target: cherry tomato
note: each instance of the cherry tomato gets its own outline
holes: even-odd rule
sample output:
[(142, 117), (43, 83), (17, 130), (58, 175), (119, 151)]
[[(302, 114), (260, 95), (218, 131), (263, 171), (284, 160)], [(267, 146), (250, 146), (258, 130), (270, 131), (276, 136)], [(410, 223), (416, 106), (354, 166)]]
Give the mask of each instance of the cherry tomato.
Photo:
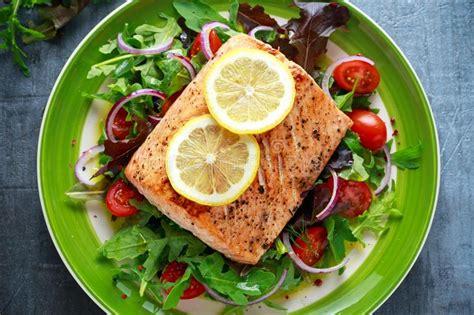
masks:
[(183, 91), (184, 90), (179, 90), (181, 91), (176, 92), (166, 99), (166, 101), (164, 102), (160, 112), (160, 116), (163, 117), (165, 117), (164, 116), (171, 106), (181, 94)]
[(383, 148), (387, 140), (387, 133), (386, 126), (382, 119), (374, 113), (370, 111), (366, 110), (359, 109), (355, 109), (347, 115), (352, 119), (353, 123), (352, 130), (359, 135), (361, 143), (364, 147), (373, 151), (377, 151)]
[(123, 217), (130, 216), (137, 213), (138, 209), (128, 203), (130, 199), (134, 199), (140, 201), (142, 201), (144, 198), (138, 191), (127, 184), (121, 179), (117, 179), (109, 188), (106, 195), (106, 204), (109, 211), (115, 216), (119, 217)]
[(356, 60), (342, 63), (334, 70), (333, 75), (334, 79), (339, 87), (347, 91), (352, 91), (355, 82), (358, 80), (357, 86), (355, 92), (357, 94), (367, 94), (373, 92), (378, 86), (380, 82), (380, 75), (378, 71), (374, 66), (367, 63), (363, 61)]
[[(162, 274), (161, 279), (162, 282), (175, 282), (181, 278), (185, 272), (187, 267), (187, 264), (175, 261), (173, 261), (166, 266)], [(191, 299), (196, 297), (202, 294), (205, 290), (204, 286), (199, 282), (192, 276), (191, 276), (190, 280), (190, 284), (188, 288), (182, 293), (181, 299)], [(172, 288), (166, 289), (166, 293), (170, 292)]]
[[(341, 211), (341, 214), (347, 217), (353, 218), (358, 216), (362, 214), (370, 207), (372, 199), (372, 195), (369, 186), (364, 182), (350, 181), (339, 178), (338, 195), (337, 203), (335, 207), (334, 211), (337, 212)], [(326, 184), (327, 184), (329, 189), (332, 191), (333, 187), (333, 180), (331, 176)]]
[(296, 238), (293, 247), (295, 254), (306, 264), (310, 266), (314, 265), (321, 259), (328, 244), (327, 239), (327, 230), (323, 227), (318, 226), (316, 227), (312, 227), (306, 230), (301, 237)]
[[(222, 42), (218, 36), (217, 32), (215, 30), (211, 30), (209, 36), (211, 50), (213, 54), (217, 53), (218, 49), (222, 46)], [(192, 46), (188, 53), (188, 56), (191, 57), (198, 54), (201, 50), (201, 33), (198, 33)]]
[(121, 140), (126, 138), (129, 134), (129, 131), (132, 126), (132, 122), (130, 121), (126, 121), (127, 113), (127, 111), (123, 108), (121, 108), (118, 112), (112, 124), (112, 132), (115, 137)]

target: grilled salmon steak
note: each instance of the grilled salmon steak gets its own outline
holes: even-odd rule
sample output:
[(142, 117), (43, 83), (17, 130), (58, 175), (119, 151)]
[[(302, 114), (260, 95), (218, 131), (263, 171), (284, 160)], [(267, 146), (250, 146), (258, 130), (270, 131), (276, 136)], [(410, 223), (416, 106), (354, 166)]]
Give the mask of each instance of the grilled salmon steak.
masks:
[[(165, 215), (185, 229), (190, 231), (208, 245), (234, 261), (247, 264), (256, 264), (292, 217), (304, 198), (304, 192), (311, 188), (352, 123), (348, 117), (336, 108), (332, 100), (320, 89), (312, 78), (299, 66), (286, 58), (282, 53), (268, 45), (247, 35), (238, 35), (228, 40), (219, 50), (216, 56), (206, 64), (196, 77), (185, 89), (147, 139), (134, 155), (125, 170), (125, 175), (140, 192)], [(227, 206), (211, 207), (197, 204), (183, 197), (174, 191), (168, 179), (165, 167), (166, 152), (168, 143), (177, 130), (193, 117), (207, 114), (208, 110), (203, 93), (204, 78), (211, 65), (223, 54), (233, 49), (242, 48), (256, 48), (272, 54), (288, 66), (295, 80), (296, 94), (293, 109), (282, 123), (270, 131), (256, 136), (261, 152), (260, 168), (257, 177), (249, 188), (235, 201)]]

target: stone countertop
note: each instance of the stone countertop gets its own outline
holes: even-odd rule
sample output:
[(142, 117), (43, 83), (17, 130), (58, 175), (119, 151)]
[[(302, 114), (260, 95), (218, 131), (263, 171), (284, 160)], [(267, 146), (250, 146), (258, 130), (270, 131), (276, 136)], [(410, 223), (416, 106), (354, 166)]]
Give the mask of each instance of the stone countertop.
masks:
[[(421, 254), (408, 276), (389, 300), (378, 310), (378, 314), (431, 314), (436, 313), (473, 314), (473, 259), (473, 176), (474, 147), (469, 144), (472, 139), (473, 107), (473, 92), (474, 2), (470, 0), (395, 0), (387, 1), (351, 0), (383, 27), (401, 48), (419, 75), (430, 101), (437, 123), (440, 141), (441, 159), (441, 185), (437, 211), (429, 237)], [(75, 282), (60, 259), (50, 238), (42, 216), (36, 181), (36, 149), (42, 114), (49, 94), (56, 79), (67, 59), (79, 42), (101, 18), (123, 1), (113, 0), (106, 4), (88, 7), (62, 31), (63, 36), (50, 42), (37, 44), (27, 47), (26, 51), (30, 55), (31, 77), (26, 79), (4, 54), (0, 54), (0, 202), (3, 214), (0, 225), (0, 314), (101, 314), (100, 310)]]

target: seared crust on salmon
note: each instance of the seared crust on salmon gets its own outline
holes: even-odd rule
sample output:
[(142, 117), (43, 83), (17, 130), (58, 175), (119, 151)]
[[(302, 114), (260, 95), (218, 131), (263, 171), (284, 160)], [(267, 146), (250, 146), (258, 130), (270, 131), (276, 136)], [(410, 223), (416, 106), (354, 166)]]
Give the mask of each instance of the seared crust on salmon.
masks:
[[(315, 82), (301, 67), (285, 58), (283, 54), (264, 43), (246, 35), (238, 35), (228, 40), (220, 49), (217, 55), (204, 66), (197, 76), (186, 88), (161, 121), (134, 155), (125, 171), (125, 175), (142, 194), (163, 213), (182, 227), (190, 231), (208, 245), (233, 260), (241, 263), (256, 264), (291, 218), (304, 198), (304, 192), (311, 188), (340, 142), (351, 125), (351, 120), (336, 107), (331, 99), (319, 88)], [(165, 162), (167, 146), (174, 133), (190, 119), (208, 113), (203, 93), (203, 80), (211, 64), (223, 54), (235, 48), (241, 47), (258, 48), (275, 56), (289, 67), (294, 78), (296, 86), (296, 95), (293, 109), (282, 123), (266, 133), (256, 136), (261, 150), (260, 168), (257, 177), (245, 193), (236, 201), (226, 206), (212, 207), (200, 205), (186, 199), (175, 192), (169, 182), (165, 168)]]

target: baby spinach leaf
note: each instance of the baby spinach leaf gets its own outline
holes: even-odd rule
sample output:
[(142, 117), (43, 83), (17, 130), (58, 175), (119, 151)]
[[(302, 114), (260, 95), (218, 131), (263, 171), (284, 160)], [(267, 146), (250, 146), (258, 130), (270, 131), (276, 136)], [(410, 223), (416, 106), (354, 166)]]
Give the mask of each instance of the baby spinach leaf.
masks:
[(157, 235), (148, 228), (135, 225), (135, 226), (126, 228), (121, 230), (105, 243), (98, 249), (106, 258), (120, 260), (127, 258), (134, 258), (143, 254), (147, 251), (149, 242), (157, 239)]
[(421, 141), (418, 145), (410, 146), (404, 149), (397, 151), (391, 155), (392, 163), (402, 170), (409, 169), (416, 169), (420, 167), (420, 160), (423, 148)]
[(185, 23), (188, 28), (196, 32), (200, 32), (203, 25), (209, 22), (215, 21), (227, 24), (227, 20), (223, 17), (214, 9), (205, 3), (198, 0), (191, 1), (181, 0), (176, 0), (172, 3), (177, 12), (185, 19)]
[(329, 247), (331, 252), (336, 262), (340, 262), (345, 256), (345, 241), (354, 242), (358, 240), (353, 234), (349, 224), (348, 220), (338, 215), (334, 215), (327, 218), (324, 223), (328, 233), (327, 239), (328, 237)]

